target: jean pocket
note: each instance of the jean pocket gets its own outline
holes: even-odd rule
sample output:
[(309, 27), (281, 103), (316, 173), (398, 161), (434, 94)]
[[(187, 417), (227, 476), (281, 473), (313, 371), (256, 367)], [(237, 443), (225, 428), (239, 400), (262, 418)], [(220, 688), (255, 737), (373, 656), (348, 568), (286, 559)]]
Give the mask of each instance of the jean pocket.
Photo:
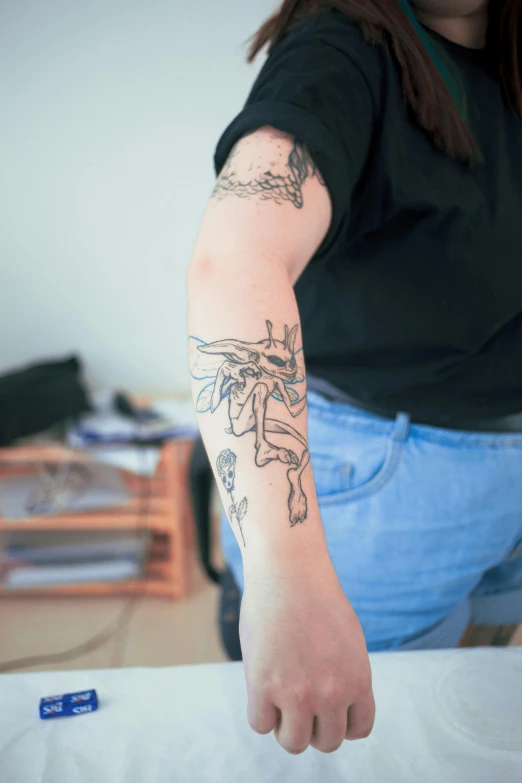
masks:
[(329, 504), (344, 503), (361, 499), (373, 495), (382, 489), (394, 476), (399, 465), (404, 440), (392, 434), (387, 435), (348, 431), (343, 434), (345, 441), (341, 454), (326, 453), (323, 447), (316, 450), (311, 448), (311, 459), (318, 498), (321, 504)]
[(316, 489), (318, 496), (322, 497), (347, 491), (352, 487), (354, 471), (354, 467), (351, 462), (342, 460), (323, 453), (316, 453), (311, 451), (311, 459)]

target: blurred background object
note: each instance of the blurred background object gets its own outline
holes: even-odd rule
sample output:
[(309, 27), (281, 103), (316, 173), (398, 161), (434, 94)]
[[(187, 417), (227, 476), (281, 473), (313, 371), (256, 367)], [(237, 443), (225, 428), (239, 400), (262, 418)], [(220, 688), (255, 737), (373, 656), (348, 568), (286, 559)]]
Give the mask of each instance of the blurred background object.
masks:
[(0, 564), (0, 661), (53, 655), (32, 665), (38, 669), (133, 664), (169, 664), (225, 660), (217, 632), (218, 589), (205, 577), (210, 555), (219, 570), (219, 538), (210, 534), (219, 512), (210, 477), (201, 461), (208, 492), (199, 504), (200, 529), (196, 536), (189, 496), (188, 469), (195, 432), (186, 361), (185, 273), (200, 219), (214, 180), (212, 155), (217, 137), (244, 100), (256, 69), (245, 64), (245, 41), (272, 8), (272, 1), (184, 4), (155, 0), (151, 3), (95, 2), (87, 4), (25, 0), (18, 4), (0, 2), (0, 78), (2, 85), (0, 136), (0, 251), (2, 259), (0, 294)]

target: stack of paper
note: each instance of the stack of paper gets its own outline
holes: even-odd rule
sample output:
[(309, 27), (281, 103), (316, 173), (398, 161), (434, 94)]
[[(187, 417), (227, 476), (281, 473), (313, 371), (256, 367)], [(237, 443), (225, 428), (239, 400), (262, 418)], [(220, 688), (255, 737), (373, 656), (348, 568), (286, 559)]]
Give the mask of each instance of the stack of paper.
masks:
[(155, 403), (153, 408), (144, 410), (136, 409), (134, 416), (124, 415), (104, 399), (95, 405), (95, 412), (83, 417), (68, 430), (68, 442), (75, 448), (89, 447), (93, 445), (108, 444), (146, 443), (163, 440), (192, 438), (197, 435), (198, 429), (191, 401), (187, 399), (168, 399)]
[(141, 568), (139, 563), (124, 559), (122, 560), (110, 560), (97, 563), (31, 567), (16, 567), (7, 571), (4, 580), (4, 586), (9, 589), (14, 589), (50, 586), (64, 584), (71, 584), (101, 582), (116, 582), (141, 577)]
[(74, 531), (30, 533), (19, 533), (15, 531), (10, 537), (0, 558), (0, 567), (4, 574), (3, 583), (6, 588), (24, 588), (73, 583), (108, 581), (112, 582), (141, 577), (149, 546), (150, 535), (146, 533), (94, 531), (90, 532)]
[(157, 469), (161, 454), (156, 442), (176, 439), (181, 440), (195, 438), (199, 432), (192, 403), (189, 398), (167, 398), (155, 403), (152, 409), (136, 409), (134, 417), (124, 415), (115, 407), (115, 394), (105, 392), (95, 396), (93, 401), (95, 412), (82, 418), (68, 430), (67, 437), (68, 442), (73, 448), (87, 450), (93, 460), (144, 476), (152, 477)]
[(101, 465), (96, 462), (71, 462), (49, 468), (42, 464), (40, 472), (17, 477), (0, 479), (0, 514), (7, 519), (23, 519), (27, 517), (91, 511), (117, 507), (127, 504), (131, 497), (120, 472), (117, 468)]

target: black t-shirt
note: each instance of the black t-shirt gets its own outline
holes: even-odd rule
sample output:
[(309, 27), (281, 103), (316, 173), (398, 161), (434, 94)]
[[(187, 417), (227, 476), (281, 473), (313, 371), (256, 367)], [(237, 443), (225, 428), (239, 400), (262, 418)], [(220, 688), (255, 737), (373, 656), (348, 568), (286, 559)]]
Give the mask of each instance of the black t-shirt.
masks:
[(424, 421), (442, 424), (447, 416), (486, 418), (522, 411), (522, 123), (503, 102), (501, 89), (488, 66), (487, 52), (458, 46), (433, 33), (443, 43), (460, 70), (467, 91), (471, 124), (485, 159), (473, 170), (438, 151), (404, 106), (398, 67), (387, 47), (368, 44), (358, 26), (338, 12), (316, 14), (295, 27), (268, 58), (240, 115), (231, 123), (219, 143), (214, 160), (219, 173), (234, 143), (247, 131), (268, 124), (306, 141), (330, 191), (334, 213), (328, 236), (296, 285), (308, 371), (371, 409), (392, 414), (401, 409)]

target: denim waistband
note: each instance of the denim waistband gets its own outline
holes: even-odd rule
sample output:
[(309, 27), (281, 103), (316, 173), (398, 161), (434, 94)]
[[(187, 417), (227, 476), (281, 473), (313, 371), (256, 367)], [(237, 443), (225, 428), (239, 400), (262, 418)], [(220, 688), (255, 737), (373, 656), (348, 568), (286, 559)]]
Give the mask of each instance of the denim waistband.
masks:
[(399, 412), (394, 420), (344, 402), (332, 401), (313, 390), (308, 390), (307, 396), (308, 400), (309, 415), (317, 417), (325, 423), (329, 423), (338, 428), (354, 428), (371, 432), (391, 435), (399, 429), (402, 434), (407, 423), (407, 435), (423, 440), (454, 447), (494, 449), (507, 448), (522, 448), (522, 433), (492, 433), (442, 428), (423, 424), (411, 423), (408, 413)]

